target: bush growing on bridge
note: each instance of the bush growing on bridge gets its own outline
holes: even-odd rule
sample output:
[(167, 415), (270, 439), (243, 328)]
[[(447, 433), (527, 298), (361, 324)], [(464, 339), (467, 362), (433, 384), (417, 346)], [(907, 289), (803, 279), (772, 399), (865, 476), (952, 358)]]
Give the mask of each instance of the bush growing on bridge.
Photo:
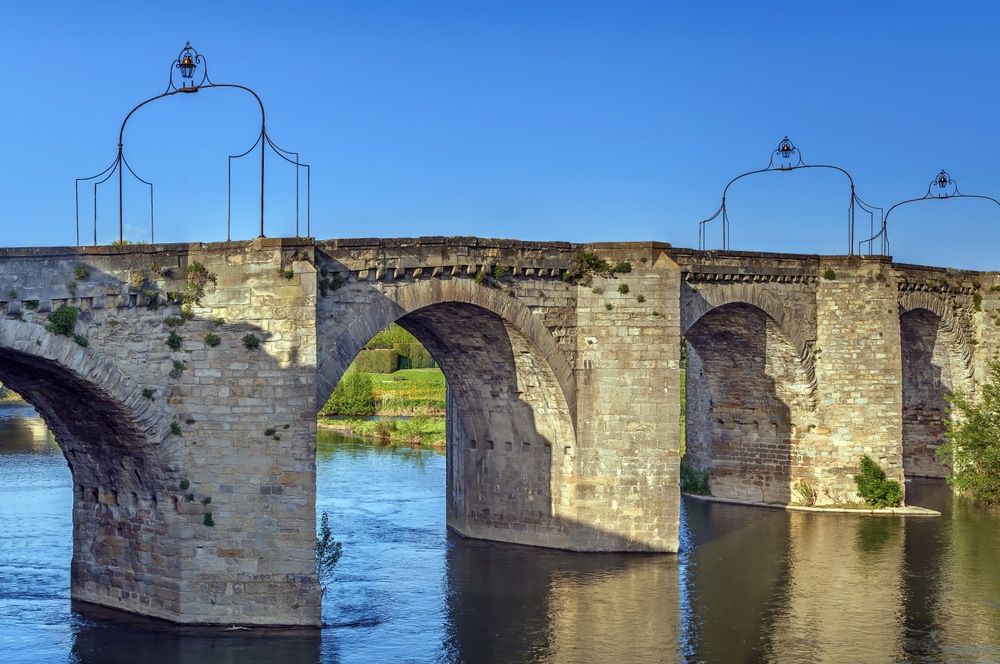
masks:
[(74, 336), (75, 328), (79, 313), (78, 309), (72, 306), (63, 304), (48, 315), (48, 322), (46, 326), (46, 330), (55, 334), (70, 337)]
[(872, 458), (865, 454), (860, 461), (860, 472), (855, 475), (854, 479), (857, 486), (857, 493), (866, 503), (878, 509), (889, 507), (899, 507), (902, 501), (902, 489), (899, 482), (887, 479), (885, 472)]
[(709, 468), (696, 469), (688, 465), (682, 461), (680, 465), (680, 489), (684, 492), (699, 495), (711, 495), (709, 483)]
[(983, 387), (980, 401), (974, 402), (964, 395), (958, 394), (948, 397), (952, 407), (952, 416), (945, 423), (948, 442), (937, 449), (936, 453), (940, 460), (953, 468), (947, 480), (955, 490), (985, 504), (1000, 507), (1000, 362), (994, 360), (989, 367), (989, 378)]

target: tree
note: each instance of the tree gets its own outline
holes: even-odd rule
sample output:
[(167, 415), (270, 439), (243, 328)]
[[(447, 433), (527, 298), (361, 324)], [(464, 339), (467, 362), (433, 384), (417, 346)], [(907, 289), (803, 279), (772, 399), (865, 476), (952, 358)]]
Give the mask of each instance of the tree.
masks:
[(985, 504), (1000, 506), (1000, 361), (994, 361), (989, 364), (988, 379), (982, 389), (980, 398), (977, 402), (964, 395), (958, 394), (947, 397), (951, 405), (951, 416), (945, 421), (947, 442), (936, 450), (939, 459), (952, 469), (947, 481), (955, 490)]
[(329, 524), (328, 513), (324, 511), (321, 517), (321, 522), (315, 545), (315, 567), (321, 590), (321, 596), (325, 595), (327, 587), (333, 580), (334, 569), (342, 554), (342, 543), (333, 539)]

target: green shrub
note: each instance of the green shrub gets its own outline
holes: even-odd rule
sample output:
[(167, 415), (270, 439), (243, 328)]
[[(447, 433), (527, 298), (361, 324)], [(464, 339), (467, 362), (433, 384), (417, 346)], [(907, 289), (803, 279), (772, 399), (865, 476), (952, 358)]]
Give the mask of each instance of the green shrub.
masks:
[(836, 279), (836, 274), (834, 270), (828, 268), (823, 274), (823, 279), (827, 280), (831, 280), (831, 281)]
[(375, 349), (371, 350), (362, 350), (354, 360), (354, 368), (358, 371), (370, 373), (389, 374), (396, 371), (399, 363), (398, 354), (395, 350), (389, 349)]
[(707, 468), (699, 469), (695, 469), (683, 462), (680, 465), (680, 488), (683, 492), (700, 495), (711, 495), (709, 483), (709, 471)]
[(185, 267), (186, 281), (185, 289), (182, 298), (183, 304), (189, 304), (200, 305), (200, 300), (204, 295), (206, 286), (210, 281), (213, 285), (217, 283), (217, 278), (215, 274), (210, 272), (203, 264), (197, 261), (193, 261)]
[(947, 481), (957, 491), (987, 505), (1000, 506), (1000, 362), (994, 361), (989, 364), (988, 378), (981, 391), (981, 398), (974, 402), (964, 395), (956, 394), (948, 398), (955, 416), (945, 421), (948, 442), (937, 449), (936, 453), (941, 461), (953, 467)]
[(166, 341), (166, 345), (173, 351), (178, 351), (182, 348), (183, 338), (176, 330), (171, 330)]
[(207, 333), (204, 338), (205, 343), (210, 347), (214, 347), (218, 346), (221, 341), (221, 337), (213, 333)]
[(249, 351), (257, 351), (260, 347), (260, 339), (256, 336), (250, 333), (243, 336), (241, 341), (245, 348)]
[(360, 371), (352, 370), (346, 373), (336, 387), (321, 412), (328, 415), (373, 415), (376, 411), (376, 402), (373, 382), (371, 376)]
[(69, 337), (73, 336), (79, 313), (78, 309), (69, 305), (63, 304), (54, 311), (50, 312), (48, 316), (48, 322), (46, 326), (46, 330), (53, 333)]
[(613, 267), (605, 260), (600, 258), (596, 252), (586, 251), (581, 251), (576, 254), (573, 264), (562, 276), (563, 280), (572, 283), (581, 283), (587, 285), (594, 274), (605, 276), (609, 276), (613, 271)]
[[(391, 324), (389, 328), (381, 331), (373, 337), (366, 346), (366, 350), (383, 349), (393, 349), (399, 357), (396, 367), (401, 368), (435, 368), (437, 365), (432, 356), (420, 342), (410, 333), (396, 324)], [(375, 373), (382, 373), (371, 369), (361, 369)]]
[(884, 470), (873, 460), (867, 454), (860, 459), (860, 472), (855, 475), (854, 479), (857, 486), (857, 493), (866, 503), (878, 509), (889, 507), (898, 507), (902, 502), (902, 487), (898, 481), (887, 479)]

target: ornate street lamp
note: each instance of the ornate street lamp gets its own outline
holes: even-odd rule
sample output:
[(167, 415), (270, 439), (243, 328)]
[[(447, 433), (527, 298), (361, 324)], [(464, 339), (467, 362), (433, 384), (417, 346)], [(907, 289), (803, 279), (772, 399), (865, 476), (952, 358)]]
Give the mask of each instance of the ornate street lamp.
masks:
[[(140, 108), (154, 101), (180, 93), (195, 93), (201, 90), (216, 88), (234, 88), (246, 91), (253, 96), (259, 106), (261, 119), (260, 133), (252, 146), (242, 154), (229, 156), (227, 241), (231, 241), (232, 177), (232, 161), (248, 155), (260, 146), (260, 237), (264, 237), (265, 146), (269, 147), (274, 153), (296, 168), (296, 237), (299, 233), (300, 169), (306, 170), (307, 236), (311, 235), (311, 191), (310, 165), (300, 162), (298, 153), (282, 149), (273, 142), (267, 133), (264, 106), (259, 96), (250, 88), (236, 84), (215, 83), (210, 80), (207, 69), (207, 60), (187, 42), (170, 68), (166, 91), (135, 106), (126, 116), (120, 128), (117, 157), (111, 165), (98, 175), (76, 179), (77, 245), (80, 245), (79, 228), (79, 186), (81, 182), (94, 180), (94, 244), (97, 245), (97, 187), (106, 182), (117, 172), (118, 177), (119, 197), (119, 243), (123, 242), (123, 176), (125, 168), (140, 182), (149, 187), (151, 241), (155, 241), (153, 217), (153, 185), (138, 176), (124, 157), (123, 140), (125, 127), (132, 115)], [(174, 69), (180, 72), (180, 88), (174, 82)], [(195, 79), (199, 66), (203, 66), (200, 79)]]
[(842, 168), (835, 166), (818, 164), (818, 165), (805, 164), (802, 159), (802, 155), (786, 135), (772, 152), (769, 163), (765, 168), (744, 173), (730, 180), (724, 189), (720, 208), (713, 216), (699, 223), (699, 249), (704, 250), (706, 246), (706, 225), (722, 215), (722, 250), (729, 250), (729, 220), (726, 205), (726, 197), (729, 187), (737, 181), (750, 175), (771, 172), (786, 172), (799, 169), (816, 168), (831, 169), (846, 175), (850, 185), (850, 196), (848, 208), (848, 232), (849, 254), (853, 256), (855, 211), (859, 207), (873, 219), (875, 210), (882, 209), (864, 203), (856, 196), (854, 181), (850, 174)]
[[(876, 241), (880, 244), (880, 254), (884, 256), (889, 255), (888, 227), (887, 223), (890, 215), (896, 208), (909, 203), (931, 200), (943, 200), (955, 198), (967, 198), (988, 200), (1000, 206), (1000, 201), (991, 197), (982, 195), (972, 195), (962, 194), (959, 190), (957, 184), (943, 168), (939, 173), (928, 185), (927, 191), (924, 196), (899, 202), (890, 207), (884, 216), (880, 231), (868, 239), (859, 242), (859, 253), (862, 245), (868, 245), (869, 255)], [(935, 186), (941, 191), (934, 191)]]

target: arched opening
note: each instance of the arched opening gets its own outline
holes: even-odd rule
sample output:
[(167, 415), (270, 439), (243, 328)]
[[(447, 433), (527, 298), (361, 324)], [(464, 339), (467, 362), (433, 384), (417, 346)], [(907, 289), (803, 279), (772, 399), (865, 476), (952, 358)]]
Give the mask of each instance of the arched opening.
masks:
[[(162, 547), (168, 531), (160, 507), (163, 468), (157, 443), (162, 439), (162, 422), (153, 406), (110, 364), (68, 339), (46, 333), (39, 325), (0, 320), (0, 382), (23, 397), (35, 409), (56, 440), (72, 476), (72, 558), (69, 584), (72, 598), (135, 612), (147, 612), (167, 616), (177, 612), (176, 599), (169, 599), (178, 584), (165, 571), (173, 566)], [(6, 531), (4, 537), (16, 536)]]
[(716, 496), (756, 502), (790, 503), (792, 478), (796, 475), (794, 460), (797, 451), (796, 416), (809, 406), (809, 380), (795, 347), (773, 318), (757, 307), (742, 302), (718, 306), (702, 316), (686, 330), (686, 442), (685, 463), (695, 469), (709, 469), (711, 493)]
[(951, 348), (942, 329), (942, 317), (926, 309), (916, 308), (903, 314), (900, 319), (903, 390), (903, 471), (909, 476), (943, 477), (947, 476), (947, 468), (936, 459), (935, 450), (945, 442), (945, 419), (947, 408), (946, 396), (955, 388), (951, 364)]
[[(391, 595), (419, 607), (426, 600), (427, 588), (441, 583), (455, 535), (450, 543), (446, 525), (460, 536), (555, 547), (572, 545), (572, 533), (558, 511), (571, 496), (562, 496), (562, 476), (575, 448), (575, 436), (566, 397), (547, 357), (529, 331), (515, 324), (516, 303), (498, 311), (466, 301), (467, 291), (487, 288), (459, 283), (445, 295), (427, 284), (409, 282), (390, 300), (380, 293), (382, 306), (367, 306), (346, 326), (335, 313), (321, 323), (320, 385), (334, 385), (358, 353), (376, 333), (393, 322), (412, 334), (427, 350), (443, 372), (446, 382), (446, 452), (383, 447), (347, 442), (318, 445), (323, 457), (317, 460), (317, 514), (329, 509), (332, 533), (344, 543), (344, 555), (322, 616), (333, 625), (384, 620), (377, 596)], [(393, 617), (400, 629), (423, 629), (420, 615)], [(372, 297), (367, 284), (350, 283), (345, 288), (356, 289), (358, 296)], [(325, 390), (319, 393), (318, 403), (325, 403)], [(405, 578), (400, 578), (400, 565), (407, 567)]]
[(439, 364), (447, 382), (447, 420), (446, 443), (447, 469), (447, 525), (464, 536), (546, 546), (566, 546), (571, 536), (557, 518), (562, 497), (562, 474), (572, 461), (575, 437), (568, 404), (554, 370), (537, 344), (509, 318), (480, 305), (462, 301), (449, 300), (418, 305), (409, 311), (372, 306), (372, 320), (359, 320), (335, 333), (329, 357), (339, 368), (320, 362), (321, 384), (334, 384), (333, 370), (345, 371), (344, 358), (352, 359), (375, 332), (392, 321), (413, 334)]

